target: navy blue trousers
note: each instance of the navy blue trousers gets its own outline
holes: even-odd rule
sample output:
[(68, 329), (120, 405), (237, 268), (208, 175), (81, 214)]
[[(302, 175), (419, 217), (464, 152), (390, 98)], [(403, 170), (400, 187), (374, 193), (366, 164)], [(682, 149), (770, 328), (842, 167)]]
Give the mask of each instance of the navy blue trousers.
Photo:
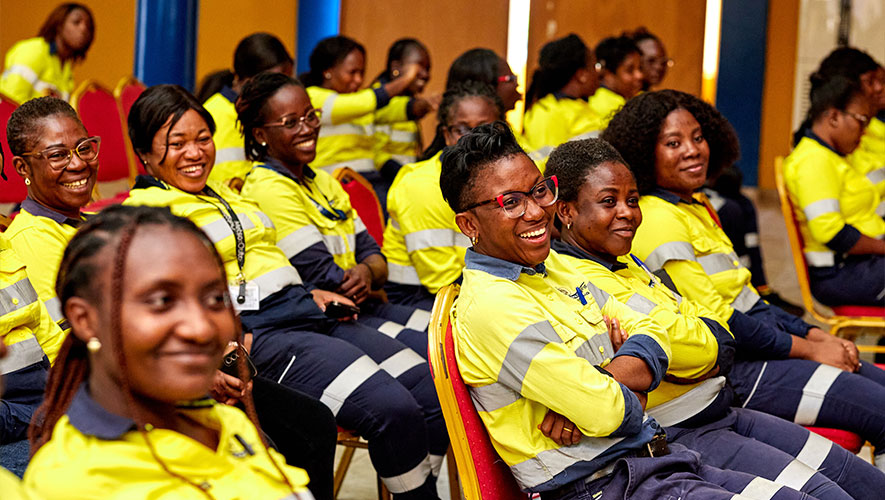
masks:
[(435, 300), (435, 294), (431, 294), (427, 289), (422, 286), (393, 283), (388, 282), (384, 288), (390, 302), (396, 304), (411, 306), (429, 311), (432, 310), (433, 304)]
[(809, 268), (809, 274), (811, 290), (815, 298), (822, 303), (830, 306), (851, 305), (885, 306), (885, 256), (879, 255), (862, 255), (858, 256), (848, 256), (839, 266), (824, 268)]
[(430, 312), (415, 307), (397, 304), (376, 302), (364, 302), (361, 306), (361, 313), (358, 319), (359, 323), (364, 324), (400, 341), (422, 356), (427, 360), (427, 329), (430, 318)]
[(5, 444), (25, 439), (27, 438), (27, 430), (34, 412), (41, 403), (43, 398), (49, 365), (48, 358), (44, 357), (42, 361), (7, 374), (3, 375), (3, 384), (4, 388), (0, 405), (0, 444)]

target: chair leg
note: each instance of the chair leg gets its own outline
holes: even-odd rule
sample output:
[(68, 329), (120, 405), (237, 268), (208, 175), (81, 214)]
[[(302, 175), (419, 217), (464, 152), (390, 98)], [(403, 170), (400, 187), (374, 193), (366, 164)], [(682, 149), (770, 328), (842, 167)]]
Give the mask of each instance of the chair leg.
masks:
[(376, 475), (377, 481), (378, 492), (378, 496), (379, 500), (392, 500), (392, 496), (390, 492), (382, 481), (381, 477)]
[(457, 466), (451, 446), (450, 446), (446, 454), (447, 465), (451, 500), (460, 500), (461, 498), (460, 484), (457, 472)]
[(345, 446), (334, 475), (333, 488), (333, 498), (337, 499), (340, 489), (352, 459), (355, 452), (355, 448), (349, 446)]

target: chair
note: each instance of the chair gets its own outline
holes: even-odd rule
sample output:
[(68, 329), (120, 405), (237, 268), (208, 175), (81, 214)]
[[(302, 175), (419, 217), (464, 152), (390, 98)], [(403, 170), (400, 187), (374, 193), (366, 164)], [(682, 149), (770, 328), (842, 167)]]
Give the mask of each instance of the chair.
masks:
[(0, 232), (3, 232), (8, 228), (12, 221), (12, 219), (6, 215), (0, 214)]
[[(832, 306), (833, 315), (829, 316), (819, 311), (815, 304), (811, 293), (808, 269), (803, 250), (804, 242), (795, 213), (795, 209), (787, 191), (783, 175), (782, 160), (779, 156), (775, 161), (775, 179), (783, 216), (785, 221), (795, 268), (804, 307), (816, 320), (829, 325), (832, 334), (838, 335), (839, 331), (848, 328), (871, 328), (885, 332), (885, 307), (861, 306)], [(885, 352), (885, 346), (858, 346), (859, 350), (865, 352)]]
[(449, 285), (439, 290), (433, 309), (429, 328), (428, 351), (431, 371), (440, 401), (451, 442), (451, 447), (456, 461), (462, 489), (467, 500), (507, 500), (514, 499), (525, 500), (528, 496), (520, 490), (508, 467), (494, 449), (477, 412), (474, 407), (466, 386), (460, 376), (454, 352), (453, 332), (449, 320), (449, 313), (459, 290), (459, 285)]
[(102, 140), (99, 158), (99, 168), (96, 190), (98, 199), (111, 197), (129, 189), (134, 181), (136, 172), (130, 150), (126, 131), (117, 102), (111, 92), (94, 81), (88, 80), (80, 85), (73, 94), (71, 101), (74, 108), (78, 113), (89, 134), (100, 136)]
[(384, 221), (380, 203), (371, 185), (362, 175), (347, 167), (343, 167), (335, 170), (333, 177), (340, 182), (350, 198), (351, 204), (364, 223), (369, 233), (381, 247), (383, 241)]
[[(131, 75), (121, 78), (114, 90), (114, 95), (119, 107), (125, 133), (128, 138), (128, 115), (131, 108), (134, 103), (146, 87), (140, 80)], [(126, 142), (131, 164), (135, 166), (137, 175), (147, 175), (143, 165), (136, 158), (129, 142)]]
[[(343, 429), (339, 426), (338, 431), (337, 444), (346, 447), (340, 458), (334, 474), (333, 487), (333, 498), (337, 499), (340, 490), (356, 449), (367, 449), (368, 443), (352, 432)], [(379, 500), (391, 500), (391, 495), (379, 477), (377, 477), (378, 493)]]
[(27, 197), (27, 189), (22, 178), (15, 172), (12, 161), (13, 156), (9, 148), (6, 133), (6, 126), (10, 116), (18, 105), (14, 100), (0, 93), (0, 141), (2, 145), (3, 167), (7, 180), (0, 179), (0, 205), (17, 205)]

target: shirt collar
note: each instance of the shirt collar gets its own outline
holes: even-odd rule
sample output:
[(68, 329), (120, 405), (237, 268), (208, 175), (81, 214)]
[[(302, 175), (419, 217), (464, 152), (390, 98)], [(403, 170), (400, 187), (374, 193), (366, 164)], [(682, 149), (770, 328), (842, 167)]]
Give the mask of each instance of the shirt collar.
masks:
[(74, 397), (67, 411), (70, 423), (80, 432), (85, 435), (92, 436), (105, 440), (113, 440), (118, 439), (131, 430), (136, 429), (135, 422), (131, 419), (114, 414), (108, 411), (93, 399), (87, 390), (87, 383), (84, 382)]
[[(274, 158), (269, 158), (262, 163), (254, 165), (257, 167), (266, 168), (276, 172), (300, 184), (298, 177), (294, 175), (291, 171)], [(312, 168), (307, 165), (303, 166), (303, 173), (305, 178), (312, 181), (316, 177), (316, 173)]]
[(553, 92), (553, 94), (557, 100), (564, 100), (562, 99), (571, 100), (582, 100), (586, 102), (589, 99), (585, 97), (584, 98), (580, 98), (563, 93), (559, 91)]
[(472, 248), (468, 248), (466, 252), (465, 261), (465, 265), (466, 269), (482, 271), (497, 277), (504, 278), (516, 282), (522, 273), (532, 276), (539, 274), (545, 277), (547, 274), (545, 265), (543, 262), (532, 268), (475, 252)]
[(827, 149), (842, 157), (846, 156), (837, 151), (823, 140), (823, 139), (813, 132), (811, 128), (807, 128), (804, 135), (809, 138), (815, 141)]
[(58, 49), (56, 44), (55, 41), (51, 41), (53, 42), (49, 42), (49, 54), (51, 55), (55, 55), (58, 53)]
[(701, 202), (693, 198), (690, 202), (684, 200), (679, 196), (671, 191), (658, 187), (651, 190), (647, 195), (655, 196), (660, 198), (675, 205), (679, 203), (694, 204), (702, 204)]
[(29, 213), (36, 216), (40, 216), (48, 218), (60, 224), (66, 224), (73, 227), (78, 227), (83, 221), (83, 219), (74, 219), (42, 205), (38, 203), (28, 196), (24, 201), (22, 201), (21, 207)]
[(620, 262), (610, 263), (588, 252), (582, 248), (560, 240), (554, 240), (552, 243), (552, 248), (558, 253), (571, 256), (576, 258), (593, 261), (601, 265), (612, 272), (627, 268), (627, 265)]
[(219, 92), (220, 94), (232, 103), (236, 103), (237, 97), (238, 99), (238, 94), (229, 86), (225, 85)]
[(140, 175), (136, 177), (136, 181), (132, 188), (133, 190), (138, 189), (145, 189), (151, 187), (157, 187), (168, 190), (170, 188), (164, 182), (152, 176), (148, 175)]

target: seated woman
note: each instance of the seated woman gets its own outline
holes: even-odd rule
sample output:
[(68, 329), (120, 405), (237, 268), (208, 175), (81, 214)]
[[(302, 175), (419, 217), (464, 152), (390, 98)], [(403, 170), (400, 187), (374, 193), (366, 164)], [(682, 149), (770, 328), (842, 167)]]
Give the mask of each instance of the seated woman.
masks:
[(67, 101), (74, 90), (73, 66), (84, 60), (94, 38), (95, 26), (91, 11), (86, 5), (71, 2), (61, 4), (52, 11), (41, 27), (37, 36), (17, 42), (6, 54), (3, 73), (0, 77), (0, 92), (20, 103), (42, 96), (50, 95)]
[(321, 112), (322, 131), (317, 143), (317, 156), (312, 165), (331, 174), (336, 168), (347, 166), (363, 175), (372, 185), (383, 207), (386, 202), (387, 190), (396, 172), (386, 179), (376, 167), (373, 155), (373, 127), (376, 122), (375, 111), (387, 107), (386, 112), (378, 116), (379, 120), (394, 122), (419, 119), (432, 110), (430, 103), (424, 99), (412, 97), (394, 98), (407, 92), (424, 71), (419, 63), (413, 62), (403, 66), (399, 76), (375, 88), (359, 90), (364, 78), (366, 59), (366, 49), (357, 42), (344, 36), (336, 36), (321, 40), (310, 54), (310, 70), (301, 76), (313, 106)]
[(744, 408), (756, 409), (804, 425), (842, 428), (857, 433), (875, 445), (880, 469), (885, 459), (885, 372), (868, 363), (858, 361), (856, 346), (810, 325), (761, 300), (750, 283), (751, 274), (734, 255), (731, 245), (700, 190), (707, 177), (734, 160), (738, 150), (734, 131), (718, 111), (697, 98), (681, 92), (666, 90), (643, 94), (628, 102), (610, 123), (602, 138), (611, 143), (627, 162), (637, 179), (644, 222), (637, 230), (631, 249), (652, 270), (664, 269), (682, 296), (704, 304), (727, 324), (735, 336), (754, 351), (735, 363), (730, 379)]
[[(549, 158), (546, 173), (557, 177), (560, 187), (556, 213), (563, 224), (560, 241), (554, 241), (552, 247), (561, 254), (573, 257), (572, 266), (595, 285), (636, 311), (650, 316), (668, 331), (672, 354), (667, 374), (659, 387), (649, 394), (647, 412), (665, 427), (668, 441), (682, 444), (700, 453), (705, 464), (742, 471), (783, 483), (794, 473), (803, 480), (786, 484), (818, 498), (844, 498), (846, 492), (856, 498), (873, 498), (885, 484), (885, 475), (867, 463), (826, 439), (786, 420), (744, 408), (730, 409), (734, 392), (725, 380), (734, 354), (734, 339), (715, 314), (699, 303), (683, 298), (666, 287), (659, 278), (640, 267), (641, 261), (629, 255), (633, 237), (642, 220), (636, 182), (617, 151), (599, 138), (561, 144)], [(706, 372), (718, 376), (701, 381), (683, 380), (675, 376), (674, 370), (688, 370), (696, 380), (714, 363), (720, 370)], [(738, 338), (738, 357), (745, 357), (744, 338)]]
[[(442, 146), (436, 149), (435, 144), (425, 153), (430, 159), (405, 166), (395, 180), (388, 194), (389, 221), (385, 229), (382, 251), (387, 260), (389, 274), (385, 289), (390, 302), (415, 306), (429, 311), (433, 305), (436, 292), (444, 286), (454, 282), (460, 277), (464, 259), (464, 251), (469, 245), (469, 241), (460, 231), (455, 223), (455, 215), (443, 199), (439, 186)], [(474, 81), (454, 84), (445, 92), (438, 113), (438, 133), (445, 137), (445, 146), (453, 146), (459, 138), (477, 126), (494, 122), (503, 118), (502, 104), (493, 87)]]
[[(403, 165), (414, 163), (421, 152), (421, 132), (417, 119), (400, 120), (396, 103), (377, 110), (374, 117), (374, 159), (376, 168), (380, 169), (384, 176), (393, 179)], [(428, 48), (416, 38), (402, 38), (393, 43), (388, 52), (385, 69), (372, 84), (373, 89), (388, 83), (400, 75), (409, 64), (418, 64), (420, 71), (411, 85), (402, 95), (406, 97), (413, 97), (423, 92), (430, 78), (431, 63)], [(439, 96), (431, 100), (434, 104), (438, 102)], [(388, 114), (394, 114), (393, 118), (387, 118)]]
[(186, 216), (207, 232), (222, 257), (244, 330), (253, 334), (252, 357), (261, 375), (308, 394), (328, 406), (341, 427), (355, 431), (368, 440), (370, 453), (375, 468), (396, 498), (436, 498), (435, 481), (443, 457), (428, 454), (428, 444), (447, 440), (443, 418), (425, 359), (398, 341), (374, 329), (353, 322), (346, 316), (339, 321), (324, 314), (332, 301), (353, 306), (353, 302), (340, 295), (304, 286), (298, 273), (275, 242), (275, 227), (255, 203), (242, 197), (220, 182), (206, 181), (214, 161), (213, 119), (192, 95), (177, 85), (160, 85), (147, 89), (134, 104), (129, 115), (129, 134), (135, 150), (151, 177), (140, 177), (125, 204), (167, 206), (177, 215)]
[(238, 339), (238, 325), (227, 291), (224, 269), (207, 236), (188, 220), (172, 216), (167, 209), (118, 207), (110, 207), (81, 228), (68, 247), (60, 267), (57, 287), (64, 312), (72, 325), (47, 384), (47, 393), (31, 431), (34, 456), (25, 476), (25, 488), (38, 499), (137, 498), (158, 497), (193, 498), (313, 498), (306, 489), (308, 478), (303, 470), (287, 466), (281, 456), (265, 447), (249, 398), (245, 398), (252, 422), (239, 410), (206, 399), (227, 344)]
[(643, 76), (641, 90), (648, 91), (653, 87), (660, 86), (667, 73), (668, 69), (675, 65), (673, 59), (669, 58), (667, 54), (666, 49), (660, 39), (644, 27), (640, 27), (629, 33), (625, 33), (634, 43), (641, 52), (641, 57), (640, 66)]
[[(7, 125), (7, 139), (13, 155), (13, 165), (27, 186), (28, 196), (22, 203), (22, 209), (4, 234), (27, 268), (30, 281), (52, 318), (66, 332), (69, 327), (61, 311), (55, 288), (56, 273), (67, 243), (85, 219), (80, 209), (89, 203), (97, 177), (100, 137), (88, 135), (77, 114), (67, 102), (54, 97), (42, 97), (24, 103), (13, 112)], [(59, 334), (39, 340), (46, 355), (53, 362), (64, 338)]]
[(810, 105), (807, 117), (794, 136), (795, 147), (783, 164), (784, 178), (802, 233), (811, 289), (816, 299), (826, 305), (860, 305), (881, 306), (885, 300), (885, 220), (875, 212), (882, 201), (870, 179), (848, 163), (844, 157), (856, 148), (872, 115), (870, 103), (859, 86), (845, 77), (835, 76), (828, 79), (816, 74), (811, 77)]
[[(381, 289), (387, 278), (387, 264), (378, 246), (350, 204), (349, 198), (339, 182), (322, 170), (315, 170), (309, 165), (316, 156), (316, 139), (320, 131), (320, 120), (300, 82), (282, 74), (265, 72), (258, 75), (244, 86), (237, 106), (238, 120), (244, 133), (247, 158), (256, 162), (243, 187), (242, 196), (257, 204), (259, 209), (269, 217), (275, 227), (275, 242), (302, 278), (322, 290), (334, 291), (352, 299), (360, 307), (359, 322), (380, 330), (407, 345), (422, 356), (426, 356), (429, 313), (406, 306), (385, 303), (370, 294)], [(432, 454), (444, 455), (445, 449), (430, 449)]]
[(643, 75), (641, 67), (641, 51), (628, 36), (607, 37), (598, 43), (594, 51), (599, 73), (600, 86), (588, 101), (591, 108), (602, 120), (602, 126), (605, 127), (614, 114), (623, 106), (625, 102), (639, 93), (642, 89)]
[[(6, 463), (0, 463), (0, 491), (4, 491), (4, 497), (10, 500), (27, 500), (28, 498), (21, 486), (20, 480), (10, 471), (6, 469)], [(5, 342), (5, 334), (0, 332), (0, 367), (2, 367), (4, 359), (8, 354), (9, 348)], [(0, 372), (0, 396), (4, 396), (3, 374)]]
[[(451, 315), (459, 369), (492, 442), (524, 492), (539, 492), (543, 499), (687, 498), (732, 498), (732, 492), (744, 491), (752, 498), (752, 488), (745, 489), (753, 480), (770, 486), (766, 499), (779, 487), (747, 474), (716, 469), (701, 463), (696, 454), (677, 444), (668, 447), (659, 423), (643, 414), (647, 392), (657, 387), (668, 367), (670, 348), (666, 332), (649, 317), (635, 312), (591, 284), (549, 246), (557, 187), (556, 177), (544, 177), (518, 144), (505, 122), (477, 127), (442, 154), (441, 189), (463, 233), (472, 239), (473, 247), (467, 250), (463, 284)], [(583, 436), (577, 441), (548, 438), (540, 428), (549, 410), (568, 418)], [(799, 498), (797, 491), (782, 488), (778, 498)]]
[(597, 136), (604, 126), (601, 119), (590, 107), (587, 100), (596, 90), (598, 81), (593, 53), (576, 34), (571, 34), (563, 38), (549, 42), (541, 49), (538, 68), (534, 71), (526, 98), (526, 109), (523, 134), (534, 150), (545, 157), (557, 146), (567, 141)]
[(868, 178), (875, 186), (881, 201), (877, 211), (878, 215), (885, 217), (885, 68), (864, 51), (851, 47), (841, 47), (832, 51), (820, 64), (817, 73), (826, 79), (836, 76), (842, 76), (851, 80), (860, 86), (871, 105), (873, 114), (856, 149), (847, 156), (846, 160), (857, 170)]
[(262, 71), (276, 71), (290, 76), (293, 72), (293, 61), (285, 47), (279, 39), (267, 33), (254, 33), (240, 41), (234, 52), (233, 73), (229, 73), (230, 81), (215, 92), (205, 101), (204, 106), (216, 122), (216, 130), (213, 137), (217, 149), (215, 165), (210, 174), (211, 179), (229, 183), (238, 190), (252, 167), (252, 163), (244, 157), (243, 138), (237, 119), (235, 104), (245, 82)]

